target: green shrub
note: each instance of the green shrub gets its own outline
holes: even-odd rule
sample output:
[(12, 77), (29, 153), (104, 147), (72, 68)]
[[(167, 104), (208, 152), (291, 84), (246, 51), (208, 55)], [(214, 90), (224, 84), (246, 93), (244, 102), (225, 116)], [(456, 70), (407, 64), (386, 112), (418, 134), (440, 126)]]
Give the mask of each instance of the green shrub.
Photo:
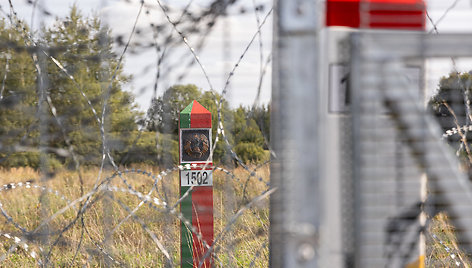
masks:
[(258, 163), (262, 161), (265, 157), (265, 153), (263, 147), (259, 146), (254, 143), (243, 142), (238, 144), (234, 147), (235, 154), (236, 153), (243, 162), (247, 163), (251, 162), (252, 163)]

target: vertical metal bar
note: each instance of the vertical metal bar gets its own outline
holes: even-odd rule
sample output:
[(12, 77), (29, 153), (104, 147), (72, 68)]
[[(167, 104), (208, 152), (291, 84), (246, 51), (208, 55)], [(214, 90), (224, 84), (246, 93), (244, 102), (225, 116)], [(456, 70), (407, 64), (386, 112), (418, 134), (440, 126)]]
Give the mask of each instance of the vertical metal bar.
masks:
[(271, 186), (278, 189), (271, 198), (270, 263), (270, 267), (318, 267), (316, 257), (320, 207), (319, 189), (318, 138), (319, 121), (318, 88), (318, 35), (317, 31), (318, 21), (316, 1), (307, 0), (289, 1), (278, 0), (276, 4), (277, 15), (274, 21), (274, 51), (271, 123), (271, 140), (275, 155), (272, 160), (271, 167)]
[[(425, 221), (420, 209), (425, 201), (425, 186), (426, 174), (428, 179), (428, 202), (437, 210), (430, 212), (447, 211), (449, 218), (455, 227), (459, 247), (470, 252), (472, 236), (468, 226), (472, 226), (472, 220), (469, 203), (472, 198), (472, 186), (465, 175), (459, 171), (459, 163), (448, 147), (440, 138), (442, 133), (437, 124), (426, 112), (423, 101), (414, 86), (400, 79), (407, 63), (422, 61), (424, 56), (430, 57), (438, 55), (449, 56), (463, 53), (459, 44), (467, 44), (462, 37), (453, 44), (444, 45), (444, 40), (453, 40), (451, 36), (436, 36), (434, 40), (424, 35), (404, 34), (400, 35), (372, 33), (357, 33), (352, 40), (351, 79), (354, 99), (353, 104), (354, 156), (356, 205), (356, 267), (404, 267), (407, 263), (422, 262), (421, 251), (419, 258), (413, 250), (421, 239), (420, 230)], [(395, 167), (388, 161), (393, 137), (402, 142), (402, 157), (404, 165)], [(402, 170), (404, 182), (408, 182), (408, 191), (404, 190), (393, 192), (381, 185), (392, 185), (391, 173)], [(401, 204), (394, 208), (389, 200), (389, 196), (397, 197), (404, 191)], [(409, 210), (406, 204), (414, 205)], [(392, 40), (402, 40), (393, 44)], [(453, 47), (453, 51), (446, 50)]]
[[(356, 90), (360, 87), (360, 79), (351, 79), (352, 107), (352, 121), (353, 145), (352, 143), (353, 151), (353, 174), (354, 178), (353, 182), (354, 194), (354, 211), (358, 212), (360, 209), (359, 195), (360, 187), (360, 181), (356, 178), (360, 178), (360, 156), (361, 158), (360, 149), (360, 145), (357, 141), (359, 140), (359, 128), (353, 127), (361, 123), (360, 122), (361, 106), (360, 108), (361, 100), (360, 94), (357, 94)], [(357, 66), (362, 62), (359, 53), (353, 53), (359, 49), (359, 43), (360, 35), (353, 35), (351, 38), (351, 59), (350, 66)], [(357, 230), (359, 230), (358, 222), (359, 222), (360, 213), (354, 213), (354, 240), (353, 244), (356, 245), (361, 235)], [(359, 247), (354, 247), (354, 258), (353, 262), (355, 267), (359, 267), (359, 257), (360, 251)], [(361, 68), (351, 68), (351, 78), (359, 77), (361, 74)]]
[[(45, 54), (41, 52), (46, 48), (39, 46), (33, 58), (35, 62), (38, 73), (37, 85), (38, 87), (38, 102), (39, 132), (40, 167), (41, 177), (40, 182), (42, 186), (46, 186), (51, 177), (50, 166), (48, 158), (47, 148), (49, 145), (49, 139), (50, 139), (48, 131), (49, 120), (47, 104), (46, 100), (47, 96), (48, 85), (47, 64)], [(43, 190), (40, 196), (41, 214), (41, 219), (47, 219), (49, 216), (49, 199), (47, 195), (47, 191)], [(39, 231), (40, 235), (40, 242), (43, 248), (49, 249), (49, 224), (45, 224), (45, 226)], [(44, 254), (42, 262), (47, 266), (48, 265), (47, 254)]]
[[(103, 57), (107, 51), (107, 47), (109, 42), (109, 37), (105, 28), (100, 28), (99, 47), (102, 52), (99, 57), (100, 68), (102, 83), (101, 82), (102, 105), (107, 105), (111, 94), (108, 90), (112, 90), (107, 88), (108, 82), (111, 78), (110, 73), (111, 67), (108, 59)], [(112, 192), (105, 192), (104, 197), (101, 201), (103, 214), (103, 224), (102, 229), (104, 237), (103, 242), (104, 251), (108, 253), (113, 253), (113, 235), (112, 230), (114, 214), (113, 211), (113, 203), (112, 201), (114, 196)], [(107, 107), (102, 106), (100, 127), (102, 132), (102, 153), (104, 158), (102, 159), (104, 167), (112, 166), (111, 159), (109, 157), (105, 157), (107, 154), (107, 149), (111, 153), (112, 149), (109, 145), (107, 140), (109, 127)], [(102, 256), (104, 265), (108, 267), (112, 266), (113, 264), (112, 260), (106, 256)]]

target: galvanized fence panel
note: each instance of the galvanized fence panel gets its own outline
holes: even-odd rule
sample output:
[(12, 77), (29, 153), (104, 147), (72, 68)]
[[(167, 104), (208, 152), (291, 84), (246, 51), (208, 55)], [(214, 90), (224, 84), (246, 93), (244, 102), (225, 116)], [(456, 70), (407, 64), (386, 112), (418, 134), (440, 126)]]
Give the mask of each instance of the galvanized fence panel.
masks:
[[(412, 80), (405, 79), (405, 74), (412, 65), (423, 70), (425, 61), (440, 57), (470, 57), (468, 50), (472, 40), (469, 36), (459, 35), (439, 35), (433, 36), (420, 34), (364, 33), (352, 35), (352, 48), (351, 75), (353, 99), (353, 132), (352, 143), (354, 147), (355, 198), (356, 226), (356, 267), (402, 267), (413, 262), (426, 252), (420, 252), (420, 235), (431, 236), (427, 227), (437, 213), (444, 212), (448, 214), (452, 223), (455, 227), (459, 248), (470, 254), (472, 243), (472, 185), (465, 173), (461, 172), (460, 163), (450, 147), (442, 138), (442, 133), (437, 122), (426, 109), (423, 90)], [(422, 219), (422, 213), (426, 213), (427, 220)]]

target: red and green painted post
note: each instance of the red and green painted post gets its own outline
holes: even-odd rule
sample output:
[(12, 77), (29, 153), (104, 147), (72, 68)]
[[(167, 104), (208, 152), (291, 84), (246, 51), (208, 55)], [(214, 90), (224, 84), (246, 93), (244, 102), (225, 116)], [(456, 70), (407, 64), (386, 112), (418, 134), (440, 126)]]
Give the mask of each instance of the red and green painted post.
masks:
[[(192, 232), (182, 221), (181, 226), (181, 267), (198, 267), (200, 262), (207, 251), (206, 245), (211, 246), (213, 242), (213, 186), (211, 148), (211, 128), (212, 126), (211, 113), (199, 103), (195, 100), (180, 113), (179, 132), (179, 148), (180, 164), (184, 167), (180, 172), (180, 197), (189, 192), (188, 196), (182, 200), (180, 207), (183, 217), (189, 221), (196, 232)], [(212, 267), (212, 258), (208, 257), (203, 262), (202, 267)], [(201, 234), (200, 239), (198, 234)]]

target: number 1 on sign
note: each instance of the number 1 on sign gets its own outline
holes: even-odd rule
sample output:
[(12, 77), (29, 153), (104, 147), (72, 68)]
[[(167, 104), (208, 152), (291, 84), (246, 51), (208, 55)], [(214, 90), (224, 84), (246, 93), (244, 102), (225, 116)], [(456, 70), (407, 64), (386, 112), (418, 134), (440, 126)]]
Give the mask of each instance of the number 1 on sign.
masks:
[(185, 171), (181, 171), (181, 186), (212, 186), (212, 170), (183, 170)]

